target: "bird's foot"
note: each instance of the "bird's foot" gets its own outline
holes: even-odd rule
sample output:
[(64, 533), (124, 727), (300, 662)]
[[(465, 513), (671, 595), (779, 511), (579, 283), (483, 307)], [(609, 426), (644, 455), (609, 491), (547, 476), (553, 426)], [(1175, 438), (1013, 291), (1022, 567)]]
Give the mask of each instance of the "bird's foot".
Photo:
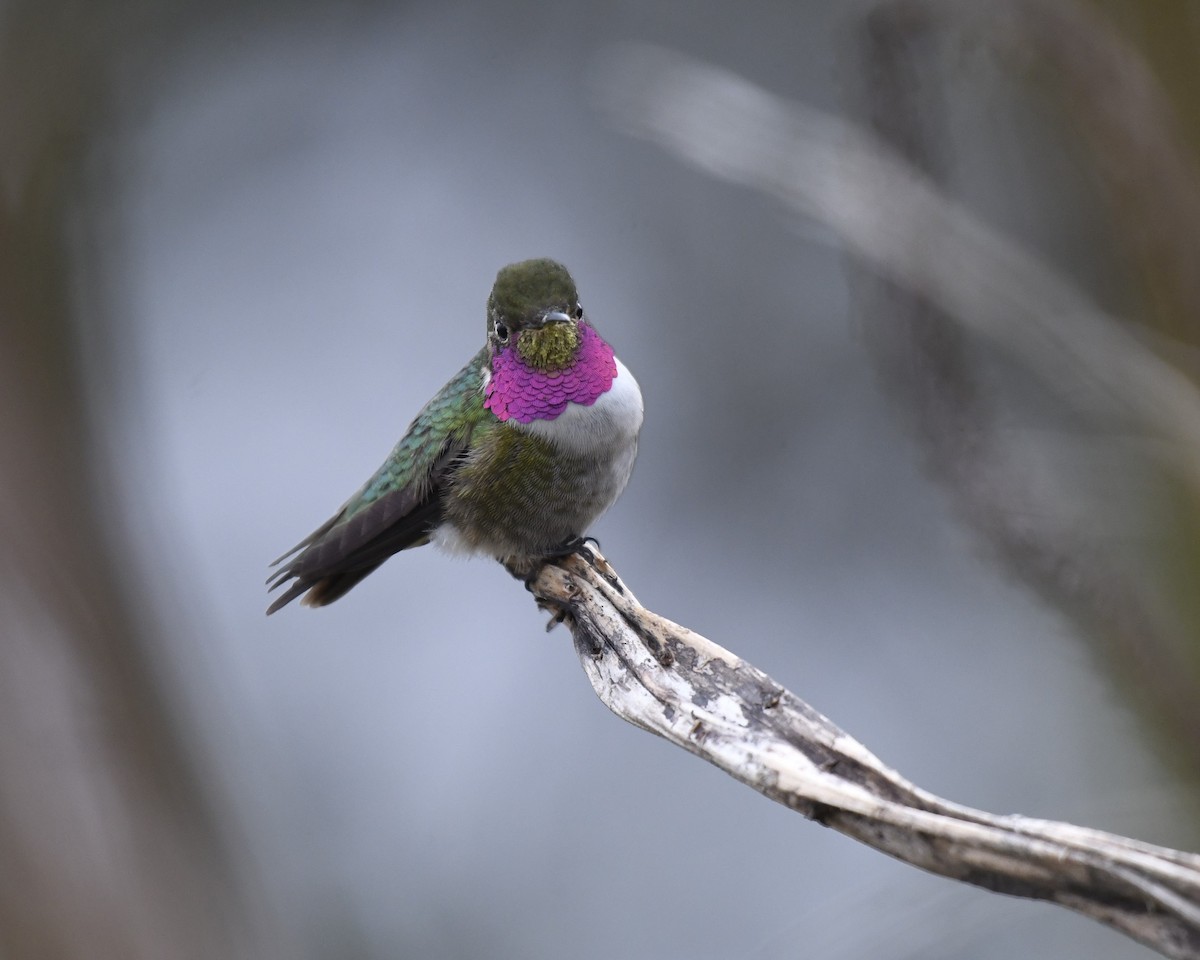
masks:
[(598, 542), (591, 538), (574, 537), (541, 555), (532, 557), (510, 557), (502, 561), (511, 576), (522, 581), (529, 592), (535, 593), (534, 585), (547, 564), (578, 554), (590, 565), (594, 566), (597, 557), (587, 545), (589, 540), (598, 547)]
[(614, 569), (601, 554), (599, 541), (590, 536), (573, 538), (543, 558), (547, 562), (576, 554), (620, 593), (624, 593), (623, 587)]
[(570, 617), (569, 606), (563, 606), (540, 595), (537, 584), (546, 566), (576, 555), (621, 594), (625, 592), (615, 572), (599, 552), (600, 544), (594, 537), (573, 537), (560, 545), (538, 556), (509, 556), (500, 560), (511, 576), (523, 582), (527, 590), (534, 595), (540, 608), (550, 612), (553, 616), (547, 626), (548, 631)]
[(565, 558), (574, 554), (579, 554), (584, 560), (590, 564), (594, 563), (595, 556), (588, 544), (594, 544), (597, 550), (599, 549), (599, 542), (591, 537), (580, 537), (576, 536), (569, 539), (544, 554), (542, 558), (545, 562)]
[(577, 537), (566, 541), (557, 547), (538, 555), (530, 556), (511, 556), (500, 560), (514, 579), (521, 580), (529, 592), (535, 592), (534, 585), (547, 565), (577, 554), (590, 565), (594, 565), (596, 556), (587, 545), (589, 540), (599, 545), (594, 539)]

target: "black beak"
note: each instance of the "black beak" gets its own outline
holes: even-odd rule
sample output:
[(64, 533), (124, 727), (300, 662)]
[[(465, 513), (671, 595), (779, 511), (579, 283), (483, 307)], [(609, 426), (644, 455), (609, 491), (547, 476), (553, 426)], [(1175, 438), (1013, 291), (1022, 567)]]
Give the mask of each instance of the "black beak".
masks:
[(563, 311), (549, 311), (541, 316), (536, 326), (540, 328), (550, 323), (554, 323), (571, 322), (571, 317)]

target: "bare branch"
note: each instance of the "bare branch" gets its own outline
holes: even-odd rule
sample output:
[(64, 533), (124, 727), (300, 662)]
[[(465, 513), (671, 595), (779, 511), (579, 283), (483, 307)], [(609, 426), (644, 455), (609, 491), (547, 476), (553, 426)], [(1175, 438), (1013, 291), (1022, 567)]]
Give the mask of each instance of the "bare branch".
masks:
[(812, 819), (917, 867), (998, 892), (1057, 903), (1118, 929), (1169, 958), (1200, 958), (1200, 856), (1072, 825), (1017, 816), (999, 816), (950, 803), (911, 784), (837, 726), (757, 668), (709, 640), (642, 607), (598, 553), (593, 564), (576, 554), (545, 566), (528, 584), (540, 604), (570, 628), (582, 665), (598, 696), (616, 715), (695, 754), (768, 797)]
[[(593, 81), (600, 101), (620, 126), (721, 179), (750, 186), (827, 227), (831, 237), (886, 283), (886, 307), (869, 333), (891, 387), (902, 384), (927, 440), (928, 464), (955, 492), (964, 513), (1010, 565), (1121, 651), (1123, 670), (1156, 692), (1152, 710), (1171, 725), (1171, 743), (1193, 743), (1200, 734), (1200, 708), (1193, 692), (1187, 615), (1148, 574), (1112, 551), (1104, 524), (1078, 511), (1077, 489), (1055, 503), (1037, 488), (1036, 462), (1015, 454), (1011, 433), (1000, 432), (965, 354), (977, 339), (996, 346), (1060, 397), (1079, 420), (1103, 426), (1102, 440), (1132, 441), (1139, 464), (1155, 459), (1158, 475), (1185, 483), (1190, 495), (1200, 488), (1200, 392), (1161, 343), (1161, 355), (1046, 262), (979, 219), (937, 185), (939, 132), (916, 129), (940, 117), (924, 97), (937, 95), (914, 59), (931, 52), (950, 23), (971, 22), (975, 33), (1017, 50), (1026, 32), (1067, 31), (1074, 6), (1026, 0), (1014, 6), (940, 2), (884, 4), (865, 24), (869, 52), (862, 72), (889, 95), (871, 118), (878, 132), (774, 95), (729, 72), (647, 44), (612, 47), (598, 62)], [(1085, 82), (1081, 60), (1120, 79), (1128, 74), (1135, 88), (1116, 103), (1100, 88), (1086, 113), (1099, 136), (1145, 105), (1141, 124), (1147, 146), (1138, 197), (1162, 174), (1170, 198), (1176, 181), (1190, 176), (1184, 158), (1165, 159), (1175, 141), (1163, 97), (1154, 95), (1145, 67), (1134, 67), (1116, 43), (1095, 30), (1037, 43), (1058, 73), (1071, 73), (1071, 89)], [(1184, 192), (1171, 226), (1155, 230), (1155, 246), (1177, 251), (1160, 257), (1160, 266), (1178, 262), (1192, 223), (1194, 183)], [(855, 296), (868, 310), (881, 288), (855, 282)]]

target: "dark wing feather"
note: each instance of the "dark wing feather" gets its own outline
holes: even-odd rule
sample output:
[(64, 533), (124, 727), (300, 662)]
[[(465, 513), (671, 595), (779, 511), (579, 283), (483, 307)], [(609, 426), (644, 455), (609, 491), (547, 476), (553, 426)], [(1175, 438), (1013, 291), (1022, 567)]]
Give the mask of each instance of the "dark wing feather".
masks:
[(304, 604), (319, 607), (338, 599), (397, 551), (427, 543), (431, 532), (442, 521), (444, 487), (467, 449), (473, 429), (488, 416), (482, 406), (482, 369), (487, 353), (482, 350), (424, 409), (380, 469), (336, 515), (274, 563), (278, 564), (293, 557), (267, 580), (271, 591), (287, 584), (287, 589), (267, 608), (268, 615), (305, 593)]
[(268, 582), (272, 590), (292, 579), (287, 590), (270, 605), (267, 612), (272, 613), (302, 594), (308, 593), (303, 602), (310, 606), (323, 606), (339, 598), (396, 552), (427, 542), (429, 533), (443, 519), (439, 483), (434, 483), (424, 498), (415, 502), (409, 489), (385, 495), (366, 508), (345, 519), (340, 513), (317, 531), (295, 559), (275, 573)]

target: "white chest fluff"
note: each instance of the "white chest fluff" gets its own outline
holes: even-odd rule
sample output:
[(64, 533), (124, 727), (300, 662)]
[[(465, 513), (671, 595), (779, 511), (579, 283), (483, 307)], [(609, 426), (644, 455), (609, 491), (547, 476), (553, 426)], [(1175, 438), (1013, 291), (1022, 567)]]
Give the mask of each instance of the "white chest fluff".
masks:
[(620, 360), (614, 357), (617, 373), (609, 389), (588, 406), (570, 402), (559, 416), (551, 420), (536, 420), (518, 426), (551, 442), (566, 452), (594, 458), (599, 488), (604, 490), (602, 512), (616, 500), (630, 480), (637, 452), (637, 439), (643, 419), (643, 399), (636, 379)]
[[(575, 458), (591, 461), (589, 496), (577, 501), (579, 513), (569, 511), (569, 528), (561, 532), (562, 537), (581, 534), (617, 499), (629, 480), (637, 453), (637, 440), (643, 417), (643, 402), (639, 387), (631, 372), (615, 357), (617, 373), (609, 388), (589, 406), (570, 402), (556, 418), (525, 423), (509, 420), (510, 427), (535, 435)], [(526, 552), (524, 545), (514, 540), (489, 541), (463, 532), (450, 522), (444, 522), (432, 532), (432, 541), (454, 553), (489, 553), (496, 556), (519, 555)], [(561, 503), (556, 509), (562, 520)], [(484, 383), (489, 375), (485, 369)]]
[(615, 359), (617, 374), (608, 390), (589, 405), (569, 403), (559, 416), (551, 420), (534, 420), (520, 427), (574, 453), (607, 456), (624, 448), (630, 448), (629, 462), (625, 474), (627, 479), (636, 448), (636, 441), (643, 419), (643, 401), (639, 386), (632, 374), (619, 359)]

